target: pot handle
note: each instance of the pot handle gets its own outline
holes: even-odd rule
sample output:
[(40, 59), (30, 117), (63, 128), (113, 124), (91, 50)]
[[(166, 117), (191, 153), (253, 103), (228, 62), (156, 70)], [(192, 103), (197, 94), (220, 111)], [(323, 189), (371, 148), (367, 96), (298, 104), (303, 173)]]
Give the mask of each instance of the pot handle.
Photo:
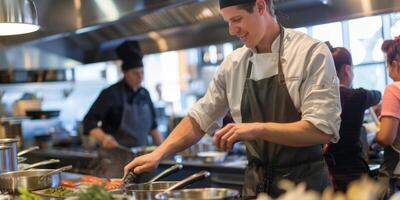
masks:
[(26, 170), (37, 167), (38, 166), (46, 165), (49, 164), (58, 163), (61, 161), (57, 159), (51, 159), (49, 160), (48, 160), (40, 162), (35, 163), (28, 166), (24, 168), (20, 169), (21, 170)]
[(26, 154), (32, 151), (40, 149), (39, 146), (34, 146), (32, 147), (31, 147), (27, 149), (21, 151), (17, 153), (17, 156), (21, 156)]
[(41, 176), (40, 179), (43, 179), (44, 178), (55, 174), (58, 173), (68, 170), (72, 169), (74, 167), (71, 165), (67, 165), (69, 166), (60, 167), (62, 168), (55, 169), (52, 171), (48, 173)]
[(210, 176), (210, 172), (204, 170), (200, 172), (199, 172), (188, 177), (180, 181), (167, 189), (162, 193), (165, 193), (170, 192), (170, 191), (182, 188), (197, 181), (201, 180)]
[(150, 180), (149, 183), (156, 181), (173, 173), (174, 173), (183, 168), (184, 167), (180, 164), (176, 164), (171, 167), (170, 167), (162, 172), (158, 175)]

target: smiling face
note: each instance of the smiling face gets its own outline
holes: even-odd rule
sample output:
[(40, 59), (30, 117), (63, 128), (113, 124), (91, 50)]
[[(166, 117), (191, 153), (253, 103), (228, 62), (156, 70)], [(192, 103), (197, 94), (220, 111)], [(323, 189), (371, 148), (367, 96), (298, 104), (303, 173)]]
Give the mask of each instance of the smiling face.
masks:
[(238, 37), (245, 46), (249, 48), (254, 48), (258, 45), (265, 35), (265, 27), (266, 25), (264, 16), (269, 14), (265, 8), (266, 5), (264, 0), (260, 0), (255, 3), (253, 8), (253, 12), (251, 13), (243, 9), (241, 9), (237, 6), (226, 7), (221, 10), (224, 20), (228, 23), (229, 27), (229, 33), (233, 36)]

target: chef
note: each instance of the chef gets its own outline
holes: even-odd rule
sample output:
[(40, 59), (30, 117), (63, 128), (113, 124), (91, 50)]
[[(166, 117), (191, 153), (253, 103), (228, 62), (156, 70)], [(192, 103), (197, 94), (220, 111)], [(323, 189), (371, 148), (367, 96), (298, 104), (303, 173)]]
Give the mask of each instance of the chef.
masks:
[[(266, 192), (274, 198), (283, 192), (276, 187), (280, 179), (288, 179), (296, 183), (306, 182), (308, 188), (322, 192), (330, 183), (327, 168), (322, 155), (322, 144), (339, 141), (340, 109), (339, 86), (331, 53), (325, 44), (297, 31), (282, 27), (277, 21), (274, 15), (273, 1), (267, 0), (219, 0), (223, 19), (229, 24), (229, 33), (239, 38), (244, 45), (227, 56), (217, 71), (205, 94), (190, 110), (188, 114), (172, 132), (165, 142), (150, 154), (136, 158), (125, 167), (125, 175), (132, 169), (137, 173), (154, 170), (162, 159), (182, 150), (197, 142), (205, 133), (214, 134), (214, 142), (217, 147), (228, 151), (237, 141), (244, 141), (246, 145), (248, 162), (246, 170), (243, 191), (245, 196), (254, 196), (259, 193)], [(230, 110), (235, 123), (218, 130), (223, 116)]]
[(122, 146), (128, 147), (143, 146), (147, 146), (147, 137), (150, 133), (154, 144), (159, 145), (162, 141), (162, 137), (160, 133), (157, 129), (156, 117), (154, 107), (148, 91), (141, 86), (144, 75), (142, 57), (138, 42), (134, 41), (126, 41), (117, 47), (116, 52), (123, 62), (122, 65), (123, 79), (107, 88), (102, 91), (88, 112), (84, 119), (84, 132), (94, 137), (100, 142), (101, 146), (99, 153), (101, 157), (101, 164), (100, 171), (101, 175), (110, 178), (121, 177), (123, 174), (122, 167), (133, 157), (129, 152), (116, 148)]

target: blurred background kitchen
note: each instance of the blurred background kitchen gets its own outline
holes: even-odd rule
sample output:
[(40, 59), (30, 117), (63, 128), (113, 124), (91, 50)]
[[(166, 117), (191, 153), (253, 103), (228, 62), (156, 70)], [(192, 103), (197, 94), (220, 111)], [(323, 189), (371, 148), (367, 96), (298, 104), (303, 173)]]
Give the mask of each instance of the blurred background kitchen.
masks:
[[(115, 47), (125, 40), (138, 40), (144, 54), (144, 87), (148, 89), (155, 104), (159, 129), (165, 138), (186, 113), (192, 104), (204, 94), (205, 90), (215, 71), (225, 56), (242, 45), (237, 39), (229, 36), (226, 24), (219, 13), (218, 1), (212, 0), (84, 0), (65, 0), (61, 1), (47, 0), (33, 0), (36, 5), (40, 29), (33, 33), (10, 36), (0, 36), (0, 137), (21, 137), (21, 149), (36, 145), (42, 148), (27, 155), (32, 162), (49, 158), (61, 158), (62, 165), (74, 163), (74, 172), (90, 174), (96, 166), (96, 142), (82, 133), (81, 121), (101, 90), (121, 79), (120, 62), (114, 52)], [(353, 86), (382, 91), (390, 81), (385, 66), (384, 57), (380, 49), (383, 40), (400, 34), (400, 1), (396, 0), (275, 0), (278, 19), (284, 26), (294, 28), (322, 41), (329, 41), (333, 47), (341, 46), (349, 49), (353, 57), (355, 78)], [(372, 155), (369, 151), (377, 151), (371, 146), (376, 128), (367, 111), (365, 121), (366, 155), (378, 160), (370, 163), (373, 170), (379, 162), (379, 150)], [(239, 145), (233, 156), (244, 156), (244, 150)], [(225, 165), (235, 168), (241, 165), (236, 162)], [(201, 151), (202, 147), (198, 146), (195, 152)], [(208, 139), (202, 144), (210, 144)]]

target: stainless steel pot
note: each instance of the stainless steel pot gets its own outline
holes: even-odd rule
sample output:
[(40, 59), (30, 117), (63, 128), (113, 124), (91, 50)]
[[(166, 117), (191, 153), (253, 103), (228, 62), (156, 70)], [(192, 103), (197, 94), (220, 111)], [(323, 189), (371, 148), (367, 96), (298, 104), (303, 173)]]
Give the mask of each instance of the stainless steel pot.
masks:
[(9, 138), (13, 138), (18, 139), (17, 147), (20, 149), (23, 147), (22, 128), (22, 118), (0, 118), (0, 139)]
[(72, 169), (71, 165), (54, 170), (52, 169), (35, 169), (24, 171), (17, 171), (0, 174), (0, 191), (8, 192), (13, 194), (17, 192), (17, 189), (21, 187), (26, 188), (30, 191), (34, 190), (38, 190), (57, 187), (60, 185), (61, 179), (61, 172)]
[(231, 189), (223, 188), (197, 188), (195, 189), (191, 189), (177, 190), (164, 193), (159, 193), (161, 194), (156, 195), (156, 199), (159, 200), (190, 200), (194, 199), (199, 200), (225, 200), (236, 199), (239, 195), (239, 191)]
[(11, 170), (15, 169), (15, 168), (13, 160), (13, 156), (14, 156), (13, 152), (13, 148), (10, 146), (0, 146), (0, 174), (6, 172), (13, 171)]
[(7, 168), (4, 168), (0, 169), (1, 172), (2, 170), (2, 173), (11, 171), (15, 171), (18, 169), (17, 150), (17, 144), (18, 140), (16, 139), (11, 138), (8, 138), (4, 139), (0, 139), (0, 145), (3, 146), (7, 146), (11, 148), (11, 149), (8, 156), (7, 157), (8, 160), (6, 162), (10, 164), (7, 164)]

